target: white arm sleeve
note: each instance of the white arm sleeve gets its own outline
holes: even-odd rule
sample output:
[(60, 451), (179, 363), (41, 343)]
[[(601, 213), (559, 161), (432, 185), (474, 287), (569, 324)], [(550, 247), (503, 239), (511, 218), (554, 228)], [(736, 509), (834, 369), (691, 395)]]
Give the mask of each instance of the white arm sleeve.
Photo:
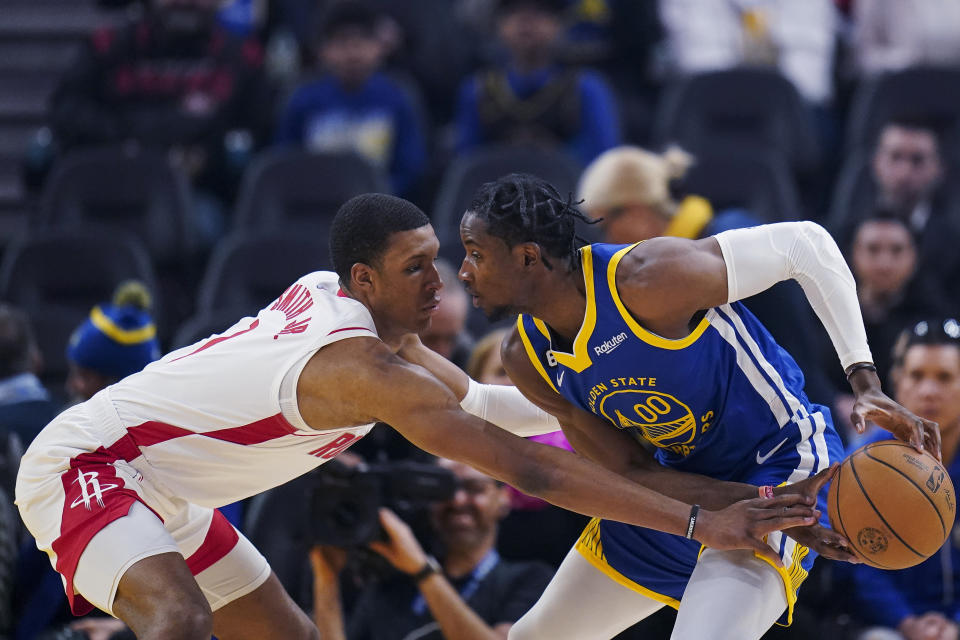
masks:
[(853, 276), (834, 240), (824, 228), (812, 221), (779, 223), (726, 231), (716, 235), (727, 268), (728, 303), (757, 294), (786, 279), (795, 279), (801, 286), (807, 298), (829, 335), (844, 369), (858, 362), (872, 362)]
[(482, 384), (470, 379), (467, 393), (461, 403), (461, 407), (467, 412), (494, 424), (507, 431), (523, 437), (534, 436), (557, 431), (561, 428), (556, 418), (533, 404), (515, 386)]

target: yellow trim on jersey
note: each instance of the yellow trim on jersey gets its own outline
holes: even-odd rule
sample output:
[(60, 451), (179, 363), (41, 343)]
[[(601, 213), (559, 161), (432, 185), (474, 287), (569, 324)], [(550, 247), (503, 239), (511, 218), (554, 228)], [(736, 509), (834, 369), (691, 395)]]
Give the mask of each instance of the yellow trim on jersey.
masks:
[(640, 243), (635, 243), (620, 250), (614, 254), (609, 263), (607, 271), (607, 281), (612, 298), (623, 319), (637, 337), (650, 345), (671, 350), (677, 350), (685, 348), (694, 343), (704, 332), (709, 327), (709, 322), (705, 316), (689, 335), (680, 339), (667, 339), (651, 332), (641, 326), (627, 309), (620, 298), (616, 285), (616, 269), (623, 256)]
[(574, 341), (572, 354), (553, 350), (553, 354), (558, 363), (576, 372), (580, 373), (593, 364), (589, 354), (588, 344), (596, 324), (596, 305), (593, 275), (592, 247), (588, 245), (581, 249), (581, 262), (585, 286), (586, 306), (584, 320)]
[(590, 564), (616, 582), (621, 585), (656, 601), (678, 609), (681, 603), (672, 597), (661, 594), (648, 589), (626, 577), (608, 564), (603, 552), (599, 528), (600, 518), (593, 518), (587, 525), (574, 547)]
[(553, 340), (545, 323), (541, 320), (537, 318), (532, 318), (535, 326), (542, 335), (549, 341)]
[[(811, 550), (807, 547), (797, 543), (791, 555), (792, 561), (789, 568), (778, 567), (769, 559), (754, 552), (755, 557), (771, 565), (780, 576), (784, 586), (787, 603), (787, 624), (776, 623), (780, 626), (790, 626), (799, 588), (809, 574), (801, 565), (802, 561)], [(697, 558), (707, 547), (702, 546)]]
[(547, 382), (554, 392), (559, 393), (553, 382), (545, 370), (527, 334), (523, 324), (523, 316), (518, 314), (517, 323), (517, 328), (527, 354), (534, 367), (543, 378)]
[(139, 344), (145, 342), (154, 338), (156, 334), (156, 327), (152, 323), (137, 329), (129, 330), (124, 329), (115, 324), (114, 321), (104, 314), (98, 305), (92, 309), (90, 316), (91, 323), (98, 329), (114, 341), (124, 345)]

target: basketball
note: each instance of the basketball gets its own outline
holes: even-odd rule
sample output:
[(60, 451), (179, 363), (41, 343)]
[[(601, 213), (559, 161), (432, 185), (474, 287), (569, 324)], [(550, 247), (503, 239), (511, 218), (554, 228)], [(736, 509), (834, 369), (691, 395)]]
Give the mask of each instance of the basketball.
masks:
[(902, 569), (918, 564), (938, 551), (953, 527), (955, 512), (955, 494), (953, 485), (943, 466), (928, 452), (919, 453), (912, 446), (897, 440), (887, 440), (868, 444), (858, 449), (842, 463), (831, 483), (828, 496), (828, 514), (833, 529), (845, 536), (861, 560), (871, 566), (882, 569)]

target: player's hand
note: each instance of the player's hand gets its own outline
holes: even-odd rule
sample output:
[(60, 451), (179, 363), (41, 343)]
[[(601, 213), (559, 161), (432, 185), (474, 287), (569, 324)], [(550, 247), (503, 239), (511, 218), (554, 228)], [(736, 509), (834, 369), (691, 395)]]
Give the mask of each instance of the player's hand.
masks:
[[(785, 529), (784, 532), (799, 543), (812, 549), (824, 557), (829, 559), (854, 563), (860, 563), (859, 557), (855, 555), (848, 541), (840, 534), (820, 524), (816, 523), (808, 526)], [(786, 495), (795, 494), (810, 498), (815, 501), (823, 486), (833, 479), (840, 465), (835, 464), (806, 479), (792, 484), (779, 486), (774, 489), (775, 495)]]
[(735, 503), (719, 511), (701, 511), (694, 532), (694, 538), (706, 546), (720, 550), (739, 549), (749, 549), (768, 559), (778, 567), (783, 567), (779, 556), (761, 538), (774, 531), (815, 524), (821, 513), (815, 508), (815, 499), (797, 494), (792, 494), (770, 498), (756, 498)]
[(783, 533), (792, 538), (799, 543), (815, 551), (824, 558), (858, 564), (862, 562), (853, 550), (846, 538), (833, 530), (818, 523), (807, 526), (784, 529)]
[(839, 468), (839, 464), (835, 463), (816, 474), (796, 483), (782, 485), (774, 488), (774, 496), (797, 494), (812, 499), (816, 502), (817, 497), (823, 486), (829, 482), (834, 476)]
[(919, 451), (926, 450), (941, 462), (941, 438), (937, 423), (917, 416), (887, 396), (878, 388), (869, 388), (861, 393), (857, 393), (851, 417), (851, 422), (859, 433), (864, 433), (868, 420), (893, 433), (897, 438), (909, 443)]
[(426, 563), (426, 554), (408, 525), (389, 509), (381, 508), (379, 512), (381, 525), (389, 538), (389, 542), (374, 541), (369, 544), (370, 548), (380, 554), (398, 570), (404, 573), (413, 574), (420, 570)]

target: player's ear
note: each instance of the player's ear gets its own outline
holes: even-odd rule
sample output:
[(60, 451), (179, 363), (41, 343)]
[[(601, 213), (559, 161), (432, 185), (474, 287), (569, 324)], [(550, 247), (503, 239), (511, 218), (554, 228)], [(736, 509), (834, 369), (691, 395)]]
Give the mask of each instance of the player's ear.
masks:
[(519, 244), (515, 247), (515, 251), (518, 252), (523, 265), (527, 267), (532, 266), (541, 261), (540, 248), (536, 243), (529, 242)]
[(357, 262), (352, 265), (351, 270), (351, 289), (355, 288), (359, 291), (371, 291), (374, 286), (374, 271), (371, 266), (361, 262)]

